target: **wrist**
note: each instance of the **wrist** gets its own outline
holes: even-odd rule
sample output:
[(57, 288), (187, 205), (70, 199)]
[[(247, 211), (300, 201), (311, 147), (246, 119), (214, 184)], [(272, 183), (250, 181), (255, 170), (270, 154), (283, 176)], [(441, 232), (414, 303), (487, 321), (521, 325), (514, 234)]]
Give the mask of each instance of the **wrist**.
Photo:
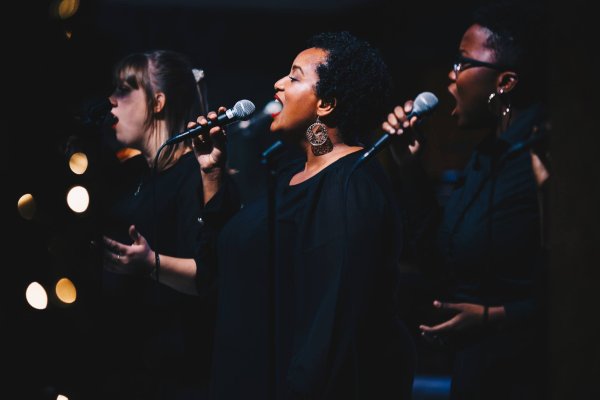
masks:
[(223, 168), (219, 165), (215, 164), (215, 165), (208, 167), (201, 167), (201, 172), (203, 180), (214, 181), (216, 182), (220, 180)]
[(147, 275), (152, 279), (157, 280), (157, 265), (158, 267), (160, 260), (159, 255), (160, 254), (154, 251), (149, 252), (149, 261), (148, 259), (149, 270), (147, 270)]

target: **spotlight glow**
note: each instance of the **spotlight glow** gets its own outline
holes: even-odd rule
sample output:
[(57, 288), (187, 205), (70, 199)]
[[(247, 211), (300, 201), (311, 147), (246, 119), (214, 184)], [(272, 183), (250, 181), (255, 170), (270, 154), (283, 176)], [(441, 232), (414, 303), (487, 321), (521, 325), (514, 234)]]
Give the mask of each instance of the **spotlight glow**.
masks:
[(68, 397), (63, 395), (59, 394), (56, 399), (57, 400), (68, 400)]
[(72, 154), (69, 160), (69, 166), (72, 172), (78, 175), (84, 174), (87, 169), (88, 165), (88, 159), (85, 153), (81, 152), (77, 152)]
[(57, 7), (58, 14), (61, 19), (65, 19), (69, 18), (74, 15), (77, 11), (79, 6), (79, 0), (61, 0)]
[(37, 282), (33, 282), (26, 288), (26, 297), (28, 304), (32, 307), (36, 309), (42, 310), (46, 308), (48, 303), (48, 297), (46, 292), (42, 285)]
[(67, 203), (71, 210), (77, 213), (82, 213), (88, 209), (89, 203), (89, 196), (88, 192), (84, 187), (80, 186), (75, 186), (70, 189), (67, 195)]
[(70, 304), (75, 302), (77, 296), (76, 289), (72, 281), (67, 278), (61, 278), (57, 283), (55, 287), (55, 291), (58, 299), (65, 303)]
[(24, 194), (19, 198), (18, 203), (18, 210), (20, 214), (24, 219), (29, 220), (33, 219), (36, 211), (36, 205), (35, 200), (31, 194)]

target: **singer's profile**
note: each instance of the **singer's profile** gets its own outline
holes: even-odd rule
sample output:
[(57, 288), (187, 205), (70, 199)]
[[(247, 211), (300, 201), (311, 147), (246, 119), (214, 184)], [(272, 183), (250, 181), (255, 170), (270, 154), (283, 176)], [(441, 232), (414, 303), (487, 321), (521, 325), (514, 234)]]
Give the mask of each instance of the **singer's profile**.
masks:
[(172, 399), (185, 393), (199, 399), (207, 392), (214, 312), (211, 297), (200, 298), (178, 293), (152, 279), (153, 269), (132, 259), (130, 252), (143, 240), (162, 254), (177, 257), (194, 257), (201, 249), (203, 189), (198, 163), (189, 141), (181, 141), (166, 149), (156, 161), (155, 155), (160, 145), (184, 129), (199, 113), (205, 113), (206, 98), (202, 98), (189, 61), (183, 54), (164, 50), (126, 55), (116, 66), (114, 77), (115, 89), (109, 99), (112, 107), (109, 116), (113, 134), (122, 146), (139, 150), (140, 155), (115, 164), (113, 169), (104, 169), (102, 224), (106, 243), (103, 252), (101, 326), (99, 339), (103, 379), (98, 391), (101, 398), (124, 399), (140, 398), (161, 400)]
[[(478, 9), (462, 37), (455, 62), (449, 72), (449, 92), (455, 101), (452, 116), (460, 129), (480, 129), (487, 134), (476, 146), (456, 185), (444, 204), (436, 204), (437, 199), (424, 200), (428, 196), (415, 187), (412, 194), (420, 201), (405, 200), (404, 204), (432, 204), (431, 209), (409, 209), (410, 215), (423, 216), (410, 240), (422, 271), (438, 271), (427, 276), (433, 287), (433, 295), (425, 299), (427, 311), (436, 317), (421, 315), (419, 329), (423, 338), (454, 359), (450, 399), (547, 399), (544, 371), (545, 337), (544, 312), (546, 271), (540, 238), (540, 213), (537, 188), (529, 152), (519, 150), (545, 123), (545, 46), (543, 10), (530, 4), (513, 2), (486, 5)], [(389, 114), (382, 129), (393, 134), (406, 134), (408, 114), (414, 106), (410, 101)], [(418, 160), (409, 153), (424, 151), (418, 144), (405, 152), (406, 158)], [(418, 180), (407, 178), (406, 186)]]
[[(368, 43), (345, 31), (316, 34), (296, 56), (289, 71), (274, 83), (275, 97), (282, 109), (274, 116), (269, 130), (302, 152), (302, 158), (288, 162), (276, 175), (275, 209), (271, 211), (269, 198), (263, 197), (246, 205), (226, 223), (216, 241), (216, 257), (199, 256), (192, 260), (160, 256), (160, 280), (181, 291), (195, 281), (198, 288), (208, 288), (217, 273), (218, 302), (215, 346), (213, 356), (211, 396), (220, 399), (393, 399), (410, 398), (415, 364), (414, 344), (403, 322), (398, 317), (395, 295), (397, 280), (396, 263), (400, 249), (402, 229), (400, 215), (388, 177), (378, 162), (371, 162), (351, 174), (352, 167), (364, 149), (356, 143), (377, 126), (385, 114), (391, 79), (388, 69), (377, 50)], [(195, 151), (206, 183), (214, 183), (214, 206), (224, 206), (222, 178), (226, 176), (224, 143), (219, 125), (210, 129), (210, 145), (196, 143)], [(139, 255), (138, 261), (152, 266), (154, 250), (140, 237), (141, 247), (119, 248)], [(197, 120), (205, 127), (218, 116), (213, 112)], [(275, 220), (275, 235), (270, 235), (270, 220)], [(216, 219), (203, 218), (208, 227)]]

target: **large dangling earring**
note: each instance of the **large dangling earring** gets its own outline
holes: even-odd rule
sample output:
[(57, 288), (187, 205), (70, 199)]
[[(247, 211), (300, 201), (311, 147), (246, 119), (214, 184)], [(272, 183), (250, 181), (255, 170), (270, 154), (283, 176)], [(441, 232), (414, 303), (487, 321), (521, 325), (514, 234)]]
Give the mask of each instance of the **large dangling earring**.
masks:
[(320, 122), (318, 115), (316, 122), (310, 125), (306, 131), (306, 137), (311, 146), (313, 154), (317, 156), (325, 154), (330, 152), (333, 148), (331, 141), (328, 136), (327, 129), (326, 125)]

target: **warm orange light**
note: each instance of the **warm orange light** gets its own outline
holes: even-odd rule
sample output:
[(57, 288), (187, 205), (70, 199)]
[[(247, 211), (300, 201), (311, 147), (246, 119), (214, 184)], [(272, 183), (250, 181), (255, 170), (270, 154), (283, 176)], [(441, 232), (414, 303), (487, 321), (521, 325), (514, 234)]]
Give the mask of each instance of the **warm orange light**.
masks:
[(61, 19), (66, 19), (71, 17), (77, 12), (79, 5), (79, 0), (61, 0), (57, 7), (58, 15)]
[(20, 214), (24, 219), (29, 220), (33, 219), (36, 211), (36, 204), (34, 199), (31, 194), (24, 194), (19, 198), (18, 203), (18, 210)]
[(70, 304), (75, 302), (77, 295), (75, 286), (72, 281), (67, 278), (61, 278), (57, 283), (55, 287), (55, 292), (59, 300), (65, 303)]
[(69, 160), (69, 166), (72, 172), (79, 175), (83, 174), (87, 170), (88, 164), (88, 159), (85, 153), (81, 152), (77, 152), (72, 154)]

